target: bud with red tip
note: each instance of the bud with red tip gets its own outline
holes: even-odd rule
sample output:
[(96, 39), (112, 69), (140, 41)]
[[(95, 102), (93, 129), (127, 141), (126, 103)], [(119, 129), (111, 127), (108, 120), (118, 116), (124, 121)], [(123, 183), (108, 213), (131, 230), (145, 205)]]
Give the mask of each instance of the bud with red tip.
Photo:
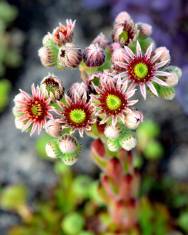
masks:
[(119, 13), (116, 17), (114, 23), (116, 25), (120, 24), (124, 24), (124, 23), (129, 21), (132, 20), (130, 15), (125, 11), (123, 11)]
[(97, 44), (91, 44), (90, 46), (86, 48), (83, 54), (83, 59), (85, 63), (88, 67), (93, 67), (100, 66), (104, 63), (105, 59), (105, 54), (104, 49)]
[(82, 59), (82, 52), (80, 48), (76, 48), (74, 44), (70, 43), (68, 43), (64, 45), (59, 49), (58, 59), (58, 63), (60, 67), (65, 68), (63, 67), (73, 68), (78, 67)]
[(56, 139), (50, 141), (46, 144), (45, 148), (47, 156), (54, 159), (59, 158), (62, 154), (59, 148), (58, 143)]
[(59, 26), (54, 29), (53, 34), (53, 39), (55, 43), (59, 46), (60, 46), (68, 42), (72, 42), (73, 33), (76, 21), (74, 20), (73, 22), (70, 18), (70, 20), (67, 19), (66, 21), (66, 25), (64, 25), (60, 23)]

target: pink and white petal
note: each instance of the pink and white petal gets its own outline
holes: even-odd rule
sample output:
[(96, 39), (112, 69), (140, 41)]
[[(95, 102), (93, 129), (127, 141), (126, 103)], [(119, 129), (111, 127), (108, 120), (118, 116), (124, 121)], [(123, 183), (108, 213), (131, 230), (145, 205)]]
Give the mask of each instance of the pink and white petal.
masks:
[(148, 82), (147, 85), (151, 91), (155, 96), (158, 96), (157, 90), (156, 89), (152, 83), (153, 82)]
[(126, 95), (128, 99), (132, 97), (135, 93), (136, 89), (132, 89), (134, 90), (130, 90), (126, 92)]
[(31, 130), (30, 135), (31, 137), (37, 129), (37, 124), (34, 123)]
[(129, 86), (127, 90), (127, 92), (136, 88), (137, 84), (133, 82), (129, 85)]
[(115, 116), (116, 117), (112, 117), (112, 126), (115, 127), (117, 123), (117, 117)]
[(146, 88), (145, 84), (140, 84), (139, 87), (140, 87), (140, 91), (144, 99), (146, 99)]
[(155, 76), (159, 76), (166, 77), (170, 75), (170, 73), (165, 71), (161, 71), (157, 70), (155, 73)]
[(125, 92), (126, 92), (128, 85), (128, 80), (124, 79), (125, 80), (122, 80), (123, 85), (122, 86), (122, 91)]
[(27, 123), (23, 125), (22, 130), (23, 133), (25, 131), (31, 126), (32, 122), (32, 121), (28, 121)]
[(155, 65), (155, 68), (158, 69), (162, 67), (163, 67), (168, 64), (170, 60), (166, 60), (161, 62), (160, 62)]
[(127, 66), (127, 64), (126, 63), (117, 61), (116, 63), (115, 61), (115, 65), (125, 69)]
[(127, 106), (132, 106), (136, 104), (136, 102), (137, 104), (139, 100), (138, 99), (136, 100), (132, 100), (128, 101)]
[(151, 62), (155, 63), (160, 57), (162, 53), (162, 49), (161, 51), (159, 51), (152, 57)]
[(154, 45), (152, 42), (151, 44), (147, 49), (145, 55), (147, 58), (150, 58), (153, 50)]
[(162, 86), (168, 86), (168, 84), (162, 80), (156, 77), (155, 77), (151, 80), (154, 82)]
[(30, 100), (31, 98), (31, 96), (26, 92), (20, 89), (19, 90), (24, 96), (24, 97), (26, 100)]
[(124, 47), (125, 51), (130, 58), (133, 59), (135, 56), (133, 52), (129, 47), (126, 46)]
[(136, 52), (138, 57), (142, 56), (142, 51), (139, 41), (137, 41), (136, 46)]

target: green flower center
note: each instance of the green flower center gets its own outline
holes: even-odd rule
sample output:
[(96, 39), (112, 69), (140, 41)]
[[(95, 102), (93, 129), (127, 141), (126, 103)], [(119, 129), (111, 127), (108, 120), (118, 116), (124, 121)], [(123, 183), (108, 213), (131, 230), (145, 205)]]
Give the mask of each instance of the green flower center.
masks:
[(84, 110), (80, 109), (75, 109), (71, 111), (70, 114), (70, 120), (75, 123), (78, 124), (82, 123), (84, 122), (86, 118), (86, 114)]
[(119, 36), (119, 39), (121, 43), (124, 43), (128, 41), (129, 37), (129, 35), (127, 31), (123, 31)]
[(134, 68), (134, 72), (138, 79), (142, 79), (146, 77), (148, 74), (148, 66), (146, 64), (142, 63), (137, 63), (139, 64), (136, 64)]
[(32, 106), (31, 109), (32, 114), (35, 116), (41, 116), (43, 112), (41, 104), (36, 101)]
[(120, 108), (122, 103), (121, 99), (117, 96), (115, 95), (109, 94), (106, 99), (106, 103), (108, 108), (113, 111), (114, 110), (116, 110)]

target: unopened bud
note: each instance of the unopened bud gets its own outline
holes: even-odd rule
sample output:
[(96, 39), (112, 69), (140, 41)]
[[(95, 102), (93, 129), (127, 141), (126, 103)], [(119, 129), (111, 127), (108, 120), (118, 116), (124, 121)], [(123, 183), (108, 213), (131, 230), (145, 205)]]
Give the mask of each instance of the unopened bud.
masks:
[(46, 123), (45, 128), (45, 129), (47, 133), (48, 134), (53, 137), (58, 137), (60, 136), (62, 131), (62, 127), (60, 123), (59, 123), (55, 120), (51, 119), (53, 120), (50, 120)]
[(60, 148), (59, 150), (58, 144), (56, 140), (52, 140), (48, 142), (45, 147), (46, 153), (48, 157), (56, 159), (54, 158), (57, 158), (61, 156)]
[(78, 144), (76, 139), (72, 136), (68, 135), (64, 135), (61, 139), (59, 143), (59, 145), (60, 149), (63, 154), (69, 154), (76, 153), (78, 150)]
[(64, 88), (61, 81), (54, 75), (52, 74), (50, 74), (44, 78), (41, 82), (41, 89), (44, 94), (46, 97), (51, 99), (52, 101), (59, 100), (63, 97), (64, 93)]
[(112, 54), (112, 58), (111, 59), (113, 66), (114, 69), (121, 72), (122, 70), (123, 72), (122, 66), (121, 66), (117, 64), (122, 64), (126, 63), (126, 54), (124, 49), (123, 48), (119, 48), (115, 50), (114, 50)]
[(58, 58), (58, 62), (60, 66), (64, 67), (73, 68), (78, 67), (82, 59), (82, 53), (80, 48), (76, 48), (74, 44), (70, 43), (67, 43), (60, 48)]
[(179, 78), (175, 72), (170, 73), (166, 78), (165, 76), (165, 81), (168, 85), (169, 86), (176, 86), (178, 84), (179, 80)]
[(110, 139), (110, 138), (114, 139), (119, 137), (119, 129), (115, 126), (106, 126), (104, 132), (105, 136)]
[(115, 152), (119, 150), (120, 146), (118, 140), (114, 139), (108, 139), (107, 142), (107, 146), (110, 151)]
[(120, 143), (121, 147), (127, 151), (129, 151), (133, 149), (134, 148), (135, 148), (137, 142), (136, 141), (136, 140), (132, 135), (128, 134), (124, 136), (123, 136), (121, 140), (120, 139)]
[(170, 62), (171, 59), (169, 51), (166, 47), (159, 47), (155, 49), (154, 53), (157, 54), (159, 53), (160, 54), (159, 61), (166, 61)]
[(72, 42), (73, 33), (76, 21), (68, 20), (66, 20), (66, 25), (64, 25), (60, 23), (59, 26), (54, 29), (53, 34), (53, 39), (55, 43), (59, 46), (68, 42)]
[(125, 118), (125, 123), (127, 127), (127, 128), (132, 129), (136, 129), (143, 120), (143, 114), (141, 112), (137, 111), (133, 111), (129, 113), (128, 113)]
[(152, 32), (152, 26), (146, 23), (138, 23), (137, 26), (138, 29), (140, 34), (141, 34), (141, 36), (147, 37), (151, 36)]
[(101, 33), (93, 40), (92, 44), (97, 44), (102, 48), (104, 49), (108, 46), (109, 42), (105, 35), (102, 33)]
[(90, 46), (86, 48), (83, 54), (83, 59), (85, 63), (88, 67), (94, 67), (99, 66), (103, 64), (105, 60), (105, 54), (104, 49), (97, 44), (91, 44)]
[(120, 12), (118, 15), (117, 15), (115, 19), (114, 24), (123, 24), (128, 21), (132, 20), (130, 15), (125, 11)]
[(48, 47), (41, 47), (38, 52), (38, 54), (40, 58), (40, 60), (43, 66), (48, 67), (55, 66), (57, 62), (57, 56), (58, 50), (56, 48)]
[(172, 87), (160, 87), (160, 89), (158, 91), (159, 96), (163, 98), (164, 99), (168, 100), (172, 100), (175, 96), (175, 89)]

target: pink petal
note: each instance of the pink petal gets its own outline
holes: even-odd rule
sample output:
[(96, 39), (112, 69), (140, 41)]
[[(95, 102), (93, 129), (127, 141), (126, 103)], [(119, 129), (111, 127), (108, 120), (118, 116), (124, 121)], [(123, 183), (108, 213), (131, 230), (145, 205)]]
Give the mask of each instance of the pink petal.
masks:
[(138, 85), (140, 86), (140, 90), (142, 95), (145, 100), (146, 98), (146, 88), (145, 84), (140, 84), (142, 85)]
[(151, 80), (154, 82), (162, 86), (168, 86), (168, 84), (162, 80), (156, 77), (155, 77)]
[(138, 57), (142, 56), (142, 51), (139, 41), (137, 41), (136, 46), (136, 50), (137, 56), (140, 56)]
[(147, 49), (145, 55), (147, 58), (150, 58), (153, 50), (153, 42)]
[(159, 63), (158, 62), (155, 66), (156, 69), (162, 68), (160, 67), (163, 67), (169, 63), (169, 60), (164, 60), (166, 61), (163, 61)]
[(130, 48), (126, 46), (125, 47), (124, 46), (125, 50), (129, 57), (133, 59), (135, 55), (134, 54)]
[(155, 96), (159, 96), (158, 95), (156, 88), (154, 86), (151, 82), (148, 82), (147, 85), (151, 91)]

